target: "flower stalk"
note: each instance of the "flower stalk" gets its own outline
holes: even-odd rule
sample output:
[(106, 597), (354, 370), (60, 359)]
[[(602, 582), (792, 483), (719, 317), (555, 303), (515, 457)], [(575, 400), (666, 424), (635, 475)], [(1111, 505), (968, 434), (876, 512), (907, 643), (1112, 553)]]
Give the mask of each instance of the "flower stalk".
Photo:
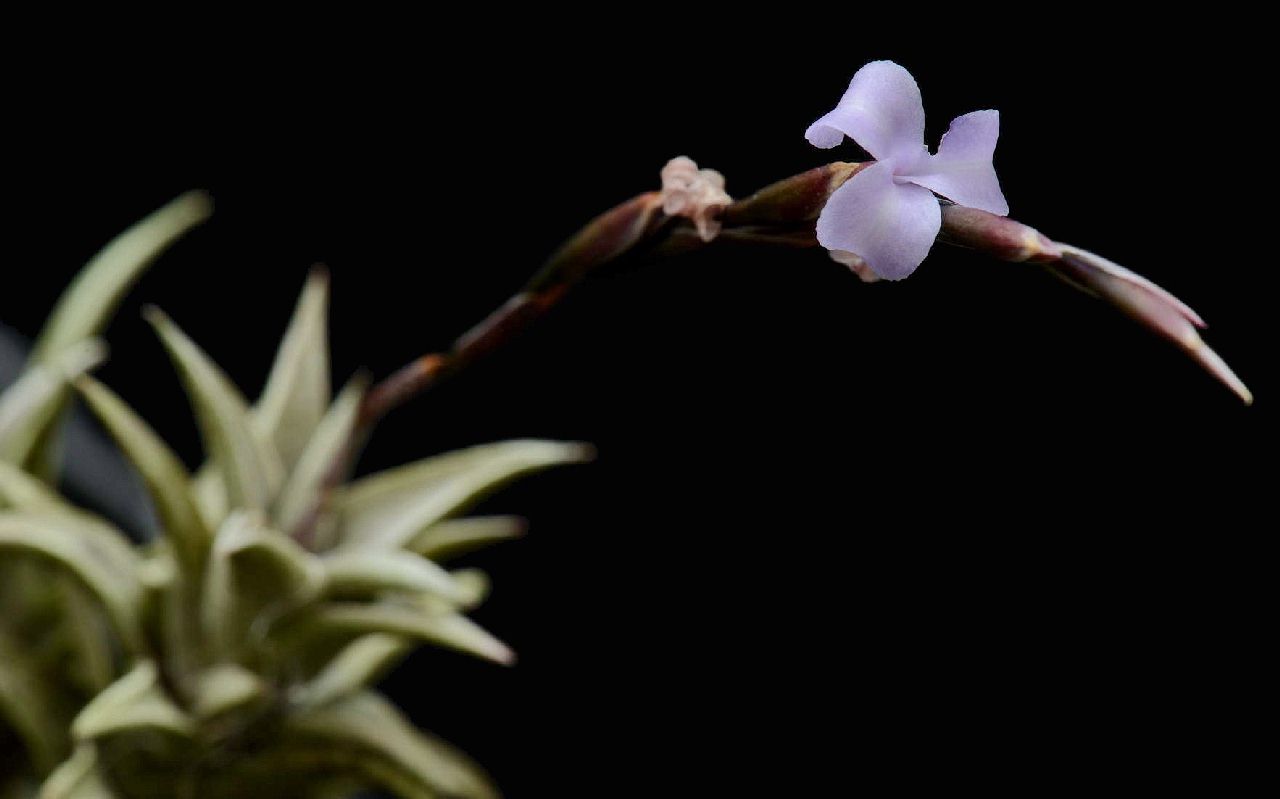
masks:
[[(715, 244), (703, 240), (693, 222), (663, 215), (661, 195), (647, 191), (593, 219), (555, 252), (526, 286), (492, 314), (457, 340), (449, 351), (421, 357), (372, 388), (361, 412), (362, 425), (371, 425), (388, 412), (512, 339), (557, 304), (572, 286), (596, 270), (626, 255), (662, 257)], [(1148, 280), (1084, 250), (1053, 241), (1035, 229), (1006, 217), (943, 201), (940, 243), (972, 249), (1002, 261), (1039, 263), (1114, 306), (1159, 335), (1175, 343), (1248, 405), (1253, 395), (1195, 331), (1205, 324), (1183, 303)], [(727, 207), (718, 217), (722, 227), (717, 239), (747, 244), (763, 244), (800, 248), (818, 247), (813, 224), (832, 193), (869, 164), (836, 162), (781, 180)]]
[[(518, 293), (463, 335), (448, 350), (419, 357), (374, 386), (365, 397), (349, 441), (335, 461), (325, 482), (330, 488), (345, 478), (373, 426), (387, 413), (423, 393), (519, 335), (550, 310), (583, 278), (624, 257), (659, 258), (715, 245), (705, 237), (705, 221), (666, 215), (661, 192), (644, 192), (599, 215), (567, 240)], [(1067, 281), (1114, 306), (1156, 334), (1174, 343), (1246, 404), (1253, 403), (1250, 390), (1196, 332), (1206, 325), (1188, 306), (1152, 282), (1101, 257), (1072, 246), (1053, 241), (1034, 228), (1006, 217), (940, 200), (942, 224), (937, 241), (978, 251), (1001, 261), (1040, 264)], [(765, 245), (798, 248), (818, 247), (814, 224), (832, 194), (872, 162), (833, 162), (776, 182), (726, 207), (718, 215), (718, 239), (743, 245)], [(311, 541), (316, 510), (293, 533), (303, 543)]]

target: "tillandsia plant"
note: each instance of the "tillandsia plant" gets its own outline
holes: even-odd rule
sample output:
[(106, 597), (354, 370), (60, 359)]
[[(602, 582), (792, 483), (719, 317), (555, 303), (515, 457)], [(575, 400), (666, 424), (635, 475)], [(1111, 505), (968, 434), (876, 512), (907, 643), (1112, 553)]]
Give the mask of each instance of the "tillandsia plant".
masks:
[[(829, 148), (852, 136), (878, 160), (820, 166), (734, 202), (721, 175), (678, 157), (662, 170), (662, 189), (641, 194), (592, 220), (558, 250), (524, 288), (445, 351), (422, 356), (377, 384), (357, 376), (331, 397), (326, 315), (329, 282), (321, 269), (309, 277), (260, 398), (252, 404), (195, 343), (158, 309), (146, 312), (188, 393), (208, 460), (193, 474), (119, 395), (88, 375), (106, 352), (98, 338), (127, 289), (165, 247), (210, 214), (207, 197), (186, 194), (123, 234), (88, 265), (60, 300), (19, 379), (0, 397), (0, 798), (342, 796), (369, 787), (408, 797), (489, 797), (497, 791), (480, 769), (447, 745), (413, 728), (373, 684), (420, 642), (442, 645), (502, 663), (513, 661), (510, 650), (466, 616), (487, 594), (483, 572), (443, 567), (451, 555), (517, 535), (522, 523), (510, 517), (460, 517), (476, 499), (524, 473), (590, 458), (589, 446), (524, 439), (478, 446), (352, 480), (355, 458), (380, 417), (513, 338), (594, 270), (623, 259), (651, 259), (715, 244), (826, 249), (866, 281), (903, 279), (919, 266), (936, 240), (979, 250), (1002, 260), (1039, 263), (1168, 338), (1248, 403), (1250, 392), (1196, 333), (1203, 323), (1190, 309), (1154, 284), (1094, 254), (1057, 242), (1011, 219), (992, 164), (999, 118), (993, 110), (957, 118), (935, 154), (926, 149), (920, 93), (909, 73), (891, 62), (874, 62), (858, 72), (838, 107), (809, 128), (808, 138)], [(76, 400), (88, 405), (144, 482), (161, 534), (138, 546), (107, 519), (57, 493), (59, 466), (64, 412)]]
[[(496, 793), (481, 771), (452, 749), (410, 726), (390, 702), (367, 686), (422, 641), (432, 642), (504, 664), (514, 660), (509, 648), (465, 616), (488, 591), (483, 572), (439, 566), (454, 554), (520, 533), (518, 518), (454, 518), (479, 496), (517, 475), (590, 457), (588, 446), (532, 439), (502, 442), (446, 454), (350, 482), (329, 477), (360, 418), (367, 382), (358, 375), (332, 398), (326, 332), (327, 277), (317, 269), (308, 280), (260, 398), (251, 406), (227, 376), (160, 310), (146, 312), (189, 395), (210, 461), (194, 475), (121, 397), (86, 374), (105, 354), (95, 337), (128, 284), (163, 247), (209, 213), (205, 197), (185, 195), (123, 235), (89, 265), (62, 299), (36, 346), (28, 369), (0, 400), (0, 716), (4, 722), (0, 796), (103, 797), (341, 796), (367, 785), (408, 797), (487, 797)], [(43, 478), (72, 389), (91, 408), (144, 481), (164, 535), (138, 548), (108, 521), (61, 498)]]

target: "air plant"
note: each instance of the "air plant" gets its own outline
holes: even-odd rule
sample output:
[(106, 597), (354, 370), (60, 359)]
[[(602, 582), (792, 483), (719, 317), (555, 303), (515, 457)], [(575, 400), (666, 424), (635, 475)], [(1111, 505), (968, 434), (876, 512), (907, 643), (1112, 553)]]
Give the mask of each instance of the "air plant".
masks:
[[(498, 792), (477, 766), (445, 744), (414, 728), (373, 685), (419, 643), (443, 645), (503, 664), (514, 659), (508, 648), (466, 616), (487, 594), (483, 572), (445, 567), (451, 555), (518, 535), (522, 524), (511, 517), (461, 517), (473, 501), (522, 474), (590, 458), (589, 446), (523, 439), (474, 447), (352, 480), (353, 463), (380, 417), (508, 341), (556, 304), (574, 284), (604, 265), (714, 246), (810, 248), (821, 244), (865, 280), (903, 278), (917, 268), (936, 239), (1009, 261), (1039, 263), (1172, 341), (1248, 403), (1249, 390), (1199, 337), (1200, 317), (1157, 285), (1099, 256), (1059, 243), (1002, 215), (1007, 208), (990, 164), (999, 118), (988, 110), (959, 118), (936, 156), (925, 150), (918, 88), (901, 67), (880, 61), (859, 72), (838, 108), (809, 129), (814, 144), (833, 147), (847, 134), (867, 144), (877, 163), (828, 163), (734, 202), (719, 174), (679, 157), (662, 170), (663, 189), (639, 195), (594, 219), (559, 249), (523, 289), (444, 352), (425, 355), (375, 385), (358, 375), (331, 397), (326, 314), (329, 281), (322, 270), (310, 274), (261, 396), (252, 405), (204, 352), (158, 309), (146, 312), (190, 398), (208, 460), (194, 475), (120, 396), (88, 375), (106, 352), (98, 337), (129, 286), (161, 251), (211, 212), (203, 194), (186, 194), (124, 233), (87, 266), (59, 301), (20, 379), (0, 397), (0, 798), (239, 797), (268, 790), (276, 796), (339, 797), (369, 786), (407, 797), (490, 797)], [(56, 489), (64, 411), (77, 397), (94, 413), (145, 484), (161, 535), (139, 546), (105, 518), (66, 499)]]
[[(318, 270), (308, 280), (261, 396), (252, 407), (204, 352), (158, 309), (147, 313), (188, 392), (210, 461), (194, 475), (119, 395), (85, 374), (105, 352), (95, 339), (125, 287), (163, 246), (208, 214), (204, 197), (187, 194), (125, 234), (87, 268), (62, 300), (36, 346), (30, 368), (4, 395), (0, 407), (0, 717), (7, 727), (0, 796), (72, 797), (231, 797), (266, 786), (286, 796), (332, 796), (368, 784), (408, 797), (496, 795), (483, 773), (450, 747), (411, 727), (394, 706), (368, 686), (421, 642), (432, 642), (504, 664), (513, 661), (511, 650), (464, 615), (486, 597), (487, 580), (481, 571), (443, 568), (450, 555), (519, 534), (521, 523), (509, 517), (456, 519), (475, 498), (522, 474), (591, 456), (585, 445), (535, 440), (506, 441), (453, 452), (348, 482), (330, 476), (359, 419), (367, 383), (359, 375), (331, 398), (326, 336), (327, 277)], [(139, 548), (104, 518), (71, 505), (38, 476), (73, 386), (143, 478), (164, 535)]]

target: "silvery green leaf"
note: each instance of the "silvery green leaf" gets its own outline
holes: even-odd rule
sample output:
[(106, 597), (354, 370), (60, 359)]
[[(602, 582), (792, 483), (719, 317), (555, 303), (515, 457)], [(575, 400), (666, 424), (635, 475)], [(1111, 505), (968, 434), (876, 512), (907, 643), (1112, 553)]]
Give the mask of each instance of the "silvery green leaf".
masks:
[(140, 660), (130, 672), (113, 683), (92, 700), (78, 715), (72, 725), (72, 735), (78, 742), (86, 742), (121, 732), (145, 729), (157, 730), (183, 737), (193, 734), (195, 726), (190, 716), (172, 701), (159, 683), (159, 676), (155, 664), (148, 660)]
[(224, 663), (210, 667), (198, 675), (195, 682), (195, 697), (194, 712), (198, 718), (206, 719), (215, 717), (262, 702), (267, 698), (267, 687), (261, 678), (254, 673), (236, 664)]
[(76, 384), (86, 401), (143, 479), (166, 532), (184, 554), (187, 564), (198, 562), (210, 536), (191, 499), (189, 491), (189, 477), (183, 464), (156, 433), (133, 410), (108, 388), (88, 377), (82, 377)]
[(106, 622), (103, 609), (79, 583), (67, 575), (58, 575), (53, 583), (62, 608), (61, 616), (63, 632), (72, 648), (74, 657), (66, 667), (68, 674), (92, 696), (104, 688), (115, 678), (116, 659), (112, 644), (110, 627)]
[(363, 691), (326, 706), (290, 718), (285, 725), (285, 734), (311, 749), (321, 748), (346, 752), (349, 760), (379, 787), (408, 799), (497, 799), (499, 794), (484, 773), (466, 757), (449, 746), (415, 729), (390, 702), (375, 692)]
[(98, 364), (105, 356), (105, 347), (98, 340), (87, 340), (74, 343), (49, 358), (46, 363), (33, 365), (0, 396), (0, 460), (16, 464), (25, 463), (32, 455), (52, 424), (58, 419), (64, 405), (67, 382)]
[(469, 610), (482, 604), (490, 592), (491, 583), (486, 573), (478, 569), (460, 569), (450, 574), (459, 590), (458, 607), (463, 610)]
[(350, 439), (364, 394), (365, 381), (358, 377), (345, 387), (318, 425), (299, 457), (278, 499), (274, 516), (278, 529), (291, 532), (308, 519), (308, 515), (317, 511), (322, 498), (320, 494), (329, 471)]
[(23, 555), (20, 549), (0, 552), (0, 621), (12, 634), (30, 639), (33, 633), (37, 636), (46, 631), (50, 622), (60, 611), (57, 594), (53, 589), (54, 577), (65, 569), (55, 560), (39, 555), (32, 557)]
[(62, 512), (68, 507), (63, 499), (43, 482), (24, 471), (4, 461), (0, 461), (0, 507), (9, 507), (22, 511), (45, 512)]
[(190, 686), (186, 684), (186, 677), (194, 673), (206, 660), (206, 642), (202, 641), (199, 611), (200, 599), (196, 592), (199, 586), (191, 577), (180, 570), (170, 542), (162, 539), (150, 545), (137, 570), (138, 579), (143, 588), (142, 612), (143, 624), (149, 639), (155, 642), (154, 654), (163, 664), (166, 672), (182, 680), (184, 699), (189, 697)]
[(426, 527), (411, 540), (407, 547), (411, 551), (439, 562), (489, 545), (521, 536), (526, 530), (526, 524), (523, 519), (513, 516), (490, 516), (448, 519)]
[(420, 639), (506, 665), (514, 664), (515, 655), (507, 646), (482, 628), (444, 603), (393, 603), (385, 601), (376, 604), (332, 603), (319, 607), (306, 623), (311, 633), (328, 635), (336, 633), (357, 636), (373, 632)]
[(65, 756), (67, 745), (67, 726), (72, 711), (67, 705), (72, 699), (50, 682), (51, 676), (34, 657), (29, 647), (9, 634), (4, 627), (0, 626), (0, 726), (6, 723), (20, 736), (35, 767), (44, 773)]
[(209, 197), (202, 192), (187, 192), (134, 225), (111, 242), (86, 265), (60, 299), (34, 348), (32, 361), (44, 361), (69, 346), (100, 333), (123, 297), (137, 278), (160, 253), (189, 230), (207, 219), (213, 209)]
[[(326, 314), (328, 281), (324, 271), (317, 269), (310, 276), (280, 347), (262, 396), (251, 412), (251, 424), (261, 439), (274, 444), (286, 472), (294, 474), (299, 459), (316, 434), (329, 402), (330, 390)], [(224, 485), (217, 472), (207, 464), (199, 470), (195, 479), (194, 493), (203, 518), (215, 525), (228, 513), (228, 502)], [(281, 525), (281, 529), (290, 530), (291, 526)]]
[(266, 527), (258, 514), (237, 511), (229, 517), (216, 533), (205, 582), (201, 607), (203, 629), (217, 651), (227, 657), (237, 657), (256, 624), (296, 610), (321, 594), (325, 578), (324, 569), (316, 557), (279, 532)]
[(115, 799), (116, 795), (109, 786), (102, 774), (96, 747), (91, 744), (79, 745), (70, 758), (60, 764), (46, 779), (40, 789), (37, 799)]
[(208, 529), (213, 529), (220, 525), (230, 512), (226, 488), (219, 471), (212, 462), (206, 461), (193, 476), (190, 486), (191, 496), (203, 521)]
[(308, 708), (320, 707), (371, 685), (393, 667), (411, 648), (409, 640), (401, 636), (373, 633), (357, 638), (340, 651), (310, 682), (295, 688), (292, 699), (295, 704)]
[(375, 596), (383, 591), (394, 591), (432, 594), (450, 601), (460, 601), (463, 595), (449, 573), (431, 561), (408, 552), (392, 550), (338, 550), (321, 558), (327, 577), (327, 593), (332, 596), (351, 597)]
[[(124, 295), (149, 264), (176, 239), (209, 216), (212, 206), (207, 196), (198, 192), (188, 192), (148, 216), (115, 238), (84, 267), (60, 298), (33, 349), (29, 363), (31, 367), (47, 363), (61, 356), (63, 350), (76, 346), (104, 329)], [(51, 404), (43, 435), (32, 443), (23, 461), (24, 465), (52, 482), (59, 474), (62, 455), (60, 444), (61, 424), (69, 393), (61, 387)]]
[(441, 455), (369, 476), (353, 483), (340, 495), (336, 506), (342, 518), (342, 545), (399, 548), (408, 545), (422, 530), (457, 512), (517, 476), (554, 465), (584, 461), (593, 456), (591, 448), (583, 444), (536, 440), (515, 440), (473, 447)]
[(142, 587), (137, 578), (138, 558), (123, 537), (104, 525), (71, 516), (33, 515), (6, 512), (0, 514), (0, 556), (10, 550), (41, 556), (54, 562), (78, 579), (103, 606), (127, 649), (137, 652), (141, 644), (139, 613)]
[(148, 549), (137, 569), (137, 576), (145, 591), (162, 591), (174, 585), (177, 581), (178, 576), (176, 564), (170, 547), (159, 544)]
[(259, 433), (274, 444), (286, 467), (292, 468), (315, 431), (329, 404), (331, 390), (327, 336), (328, 276), (318, 267), (309, 276), (291, 321), (282, 341), (262, 395), (254, 411), (254, 424)]
[(238, 619), (236, 590), (233, 581), (232, 550), (226, 543), (220, 544), (220, 539), (231, 538), (237, 535), (236, 526), (252, 523), (242, 514), (233, 514), (226, 519), (215, 534), (212, 552), (208, 562), (199, 606), (202, 637), (209, 642), (210, 649), (218, 656), (229, 658), (234, 657), (239, 650), (239, 634), (251, 621)]
[[(128, 577), (130, 585), (137, 585), (136, 572), (139, 562), (139, 555), (125, 535), (110, 524), (83, 510), (66, 504), (53, 508), (42, 508), (32, 513), (16, 511), (0, 512), (0, 528), (6, 531), (4, 538), (20, 549), (22, 541), (45, 537), (44, 542), (35, 542), (36, 554), (51, 558), (56, 562), (55, 551), (72, 551), (75, 556), (83, 555), (115, 576)], [(32, 529), (31, 533), (17, 532), (24, 528)]]
[[(116, 662), (116, 650), (113, 642), (112, 627), (99, 600), (84, 587), (78, 578), (64, 573), (45, 576), (42, 581), (61, 619), (61, 635), (73, 652), (66, 662), (65, 674), (91, 696), (113, 679)], [(0, 504), (6, 504), (21, 512), (28, 512), (39, 518), (59, 520), (107, 551), (121, 573), (131, 572), (136, 561), (130, 550), (121, 544), (121, 537), (116, 531), (93, 516), (66, 503), (41, 481), (10, 465), (0, 462)], [(1, 591), (16, 592), (20, 605), (31, 605), (31, 598), (17, 582), (17, 574), (4, 574), (0, 579), (6, 582)]]
[(155, 328), (180, 373), (197, 415), (206, 449), (219, 472), (232, 509), (268, 509), (283, 480), (283, 468), (274, 447), (255, 431), (250, 421), (248, 408), (240, 392), (219, 368), (182, 331), (157, 309), (150, 309), (147, 316)]
[(93, 528), (87, 534), (99, 539), (105, 539), (104, 546), (109, 548), (122, 568), (130, 568), (134, 562), (131, 547), (121, 544), (126, 540), (124, 534), (99, 517), (70, 503), (41, 480), (14, 466), (0, 461), (0, 508), (7, 507), (36, 516), (54, 516), (69, 520), (73, 524)]

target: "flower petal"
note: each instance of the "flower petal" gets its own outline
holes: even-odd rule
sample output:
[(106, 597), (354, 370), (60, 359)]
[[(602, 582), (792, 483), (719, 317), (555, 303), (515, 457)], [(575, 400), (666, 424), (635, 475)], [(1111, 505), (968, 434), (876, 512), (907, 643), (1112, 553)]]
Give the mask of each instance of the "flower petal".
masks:
[(897, 183), (894, 177), (891, 163), (877, 162), (859, 172), (832, 194), (818, 219), (816, 230), (819, 243), (829, 250), (852, 252), (862, 257), (876, 274), (885, 279), (898, 280), (909, 276), (926, 257), (941, 227), (941, 211), (937, 200), (929, 190), (909, 183)]
[(918, 169), (905, 174), (911, 182), (929, 189), (959, 204), (1003, 216), (1009, 213), (1008, 204), (1001, 190), (992, 160), (999, 133), (999, 112), (995, 110), (984, 110), (963, 115), (954, 119), (942, 139), (937, 153), (921, 163)]
[(847, 134), (879, 161), (899, 155), (916, 156), (924, 147), (925, 116), (920, 91), (914, 79), (906, 69), (891, 61), (876, 61), (866, 65), (857, 72), (836, 108), (809, 127), (805, 135), (812, 145), (825, 149), (837, 146)]

